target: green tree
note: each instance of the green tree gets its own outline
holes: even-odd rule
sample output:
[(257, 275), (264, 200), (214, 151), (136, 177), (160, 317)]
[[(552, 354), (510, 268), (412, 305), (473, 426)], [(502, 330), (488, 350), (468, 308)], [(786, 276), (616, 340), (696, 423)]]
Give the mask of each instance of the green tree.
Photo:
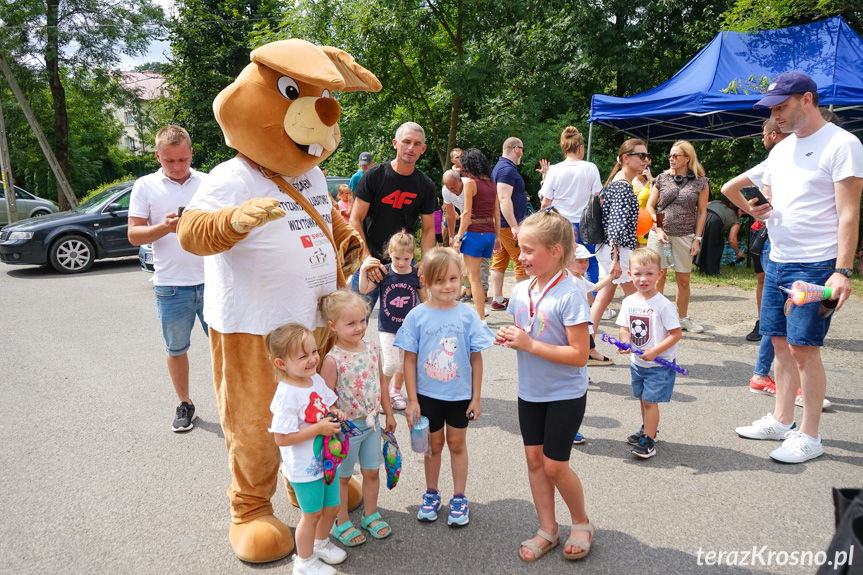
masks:
[[(6, 25), (0, 47), (17, 62), (27, 64), (49, 88), (53, 107), (51, 130), (45, 130), (53, 144), (55, 155), (62, 171), (69, 177), (70, 155), (70, 121), (68, 95), (66, 85), (70, 77), (106, 69), (119, 63), (121, 54), (138, 55), (146, 51), (150, 39), (157, 35), (164, 17), (161, 7), (148, 0), (121, 0), (106, 7), (105, 3), (95, 0), (0, 0), (0, 18)], [(66, 198), (61, 195), (59, 202), (62, 210), (68, 208)]]
[(279, 0), (185, 0), (177, 4), (177, 15), (172, 19), (170, 29), (171, 55), (165, 71), (174, 106), (171, 116), (171, 121), (189, 130), (195, 149), (194, 161), (195, 167), (206, 171), (235, 154), (224, 144), (224, 138), (212, 112), (212, 103), (216, 95), (230, 83), (250, 61), (249, 56), (251, 49), (249, 36), (256, 25), (266, 25), (267, 18), (276, 18), (282, 13)]

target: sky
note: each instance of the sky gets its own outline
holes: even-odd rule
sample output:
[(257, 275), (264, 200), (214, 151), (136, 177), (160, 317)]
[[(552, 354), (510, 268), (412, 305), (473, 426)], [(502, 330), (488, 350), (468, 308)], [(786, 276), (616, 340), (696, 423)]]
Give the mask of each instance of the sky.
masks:
[[(156, 42), (151, 42), (148, 52), (142, 56), (136, 57), (122, 56), (120, 67), (125, 70), (129, 70), (141, 64), (149, 62), (167, 62), (167, 57), (165, 54), (169, 53), (170, 45), (168, 41), (158, 41)], [(170, 16), (174, 2), (173, 0), (155, 0), (156, 3), (162, 6), (165, 12), (166, 16)]]

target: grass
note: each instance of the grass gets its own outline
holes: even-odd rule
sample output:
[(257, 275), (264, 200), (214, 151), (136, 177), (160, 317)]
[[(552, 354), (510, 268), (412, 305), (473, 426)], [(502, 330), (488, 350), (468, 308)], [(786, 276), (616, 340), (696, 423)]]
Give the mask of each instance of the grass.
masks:
[[(735, 266), (731, 267), (722, 265), (720, 270), (721, 274), (716, 276), (707, 276), (694, 266), (690, 278), (690, 283), (696, 285), (708, 285), (717, 287), (732, 286), (747, 290), (754, 290), (757, 285), (756, 275), (754, 269), (741, 266)], [(852, 290), (851, 298), (859, 298), (863, 293), (863, 276), (856, 274), (851, 278)], [(669, 284), (675, 281), (673, 271), (669, 271), (667, 280)]]

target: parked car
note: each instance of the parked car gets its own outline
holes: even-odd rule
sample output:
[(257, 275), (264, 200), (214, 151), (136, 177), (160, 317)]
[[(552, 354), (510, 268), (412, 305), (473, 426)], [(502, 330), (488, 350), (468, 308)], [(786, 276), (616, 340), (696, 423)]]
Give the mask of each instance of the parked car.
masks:
[(129, 243), (127, 236), (128, 209), (133, 180), (110, 187), (81, 204), (73, 210), (24, 220), (7, 226), (0, 230), (0, 261), (11, 264), (50, 265), (58, 272), (68, 274), (84, 272), (90, 269), (96, 259), (136, 255), (139, 249)]
[(154, 273), (154, 257), (151, 243), (139, 245), (138, 257), (142, 270), (150, 273)]
[(339, 185), (344, 184), (349, 184), (350, 178), (348, 177), (328, 177), (327, 182), (328, 190), (331, 196), (338, 201), (338, 189)]
[[(51, 201), (35, 196), (14, 185), (17, 212), (19, 221), (27, 218), (47, 215), (58, 212), (58, 207)], [(10, 221), (8, 215), (5, 195), (5, 191), (0, 184), (0, 227), (7, 225)]]

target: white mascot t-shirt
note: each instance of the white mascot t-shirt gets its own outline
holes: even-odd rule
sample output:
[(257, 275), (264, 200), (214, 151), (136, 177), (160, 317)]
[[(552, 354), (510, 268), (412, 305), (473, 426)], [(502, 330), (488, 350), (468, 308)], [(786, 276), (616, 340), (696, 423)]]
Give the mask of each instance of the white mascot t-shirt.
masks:
[[(287, 216), (254, 229), (230, 249), (221, 253), (205, 257), (205, 286), (204, 317), (210, 327), (222, 333), (246, 333), (263, 335), (286, 323), (297, 322), (311, 329), (324, 325), (317, 310), (318, 298), (336, 289), (337, 277), (336, 268), (337, 262), (332, 244), (310, 216), (274, 183), (241, 159), (236, 157), (215, 167), (207, 176), (187, 208), (214, 211), (230, 206), (239, 206), (252, 198), (276, 198)], [(325, 177), (316, 166), (301, 177), (283, 178), (309, 200), (331, 227), (331, 204)]]

